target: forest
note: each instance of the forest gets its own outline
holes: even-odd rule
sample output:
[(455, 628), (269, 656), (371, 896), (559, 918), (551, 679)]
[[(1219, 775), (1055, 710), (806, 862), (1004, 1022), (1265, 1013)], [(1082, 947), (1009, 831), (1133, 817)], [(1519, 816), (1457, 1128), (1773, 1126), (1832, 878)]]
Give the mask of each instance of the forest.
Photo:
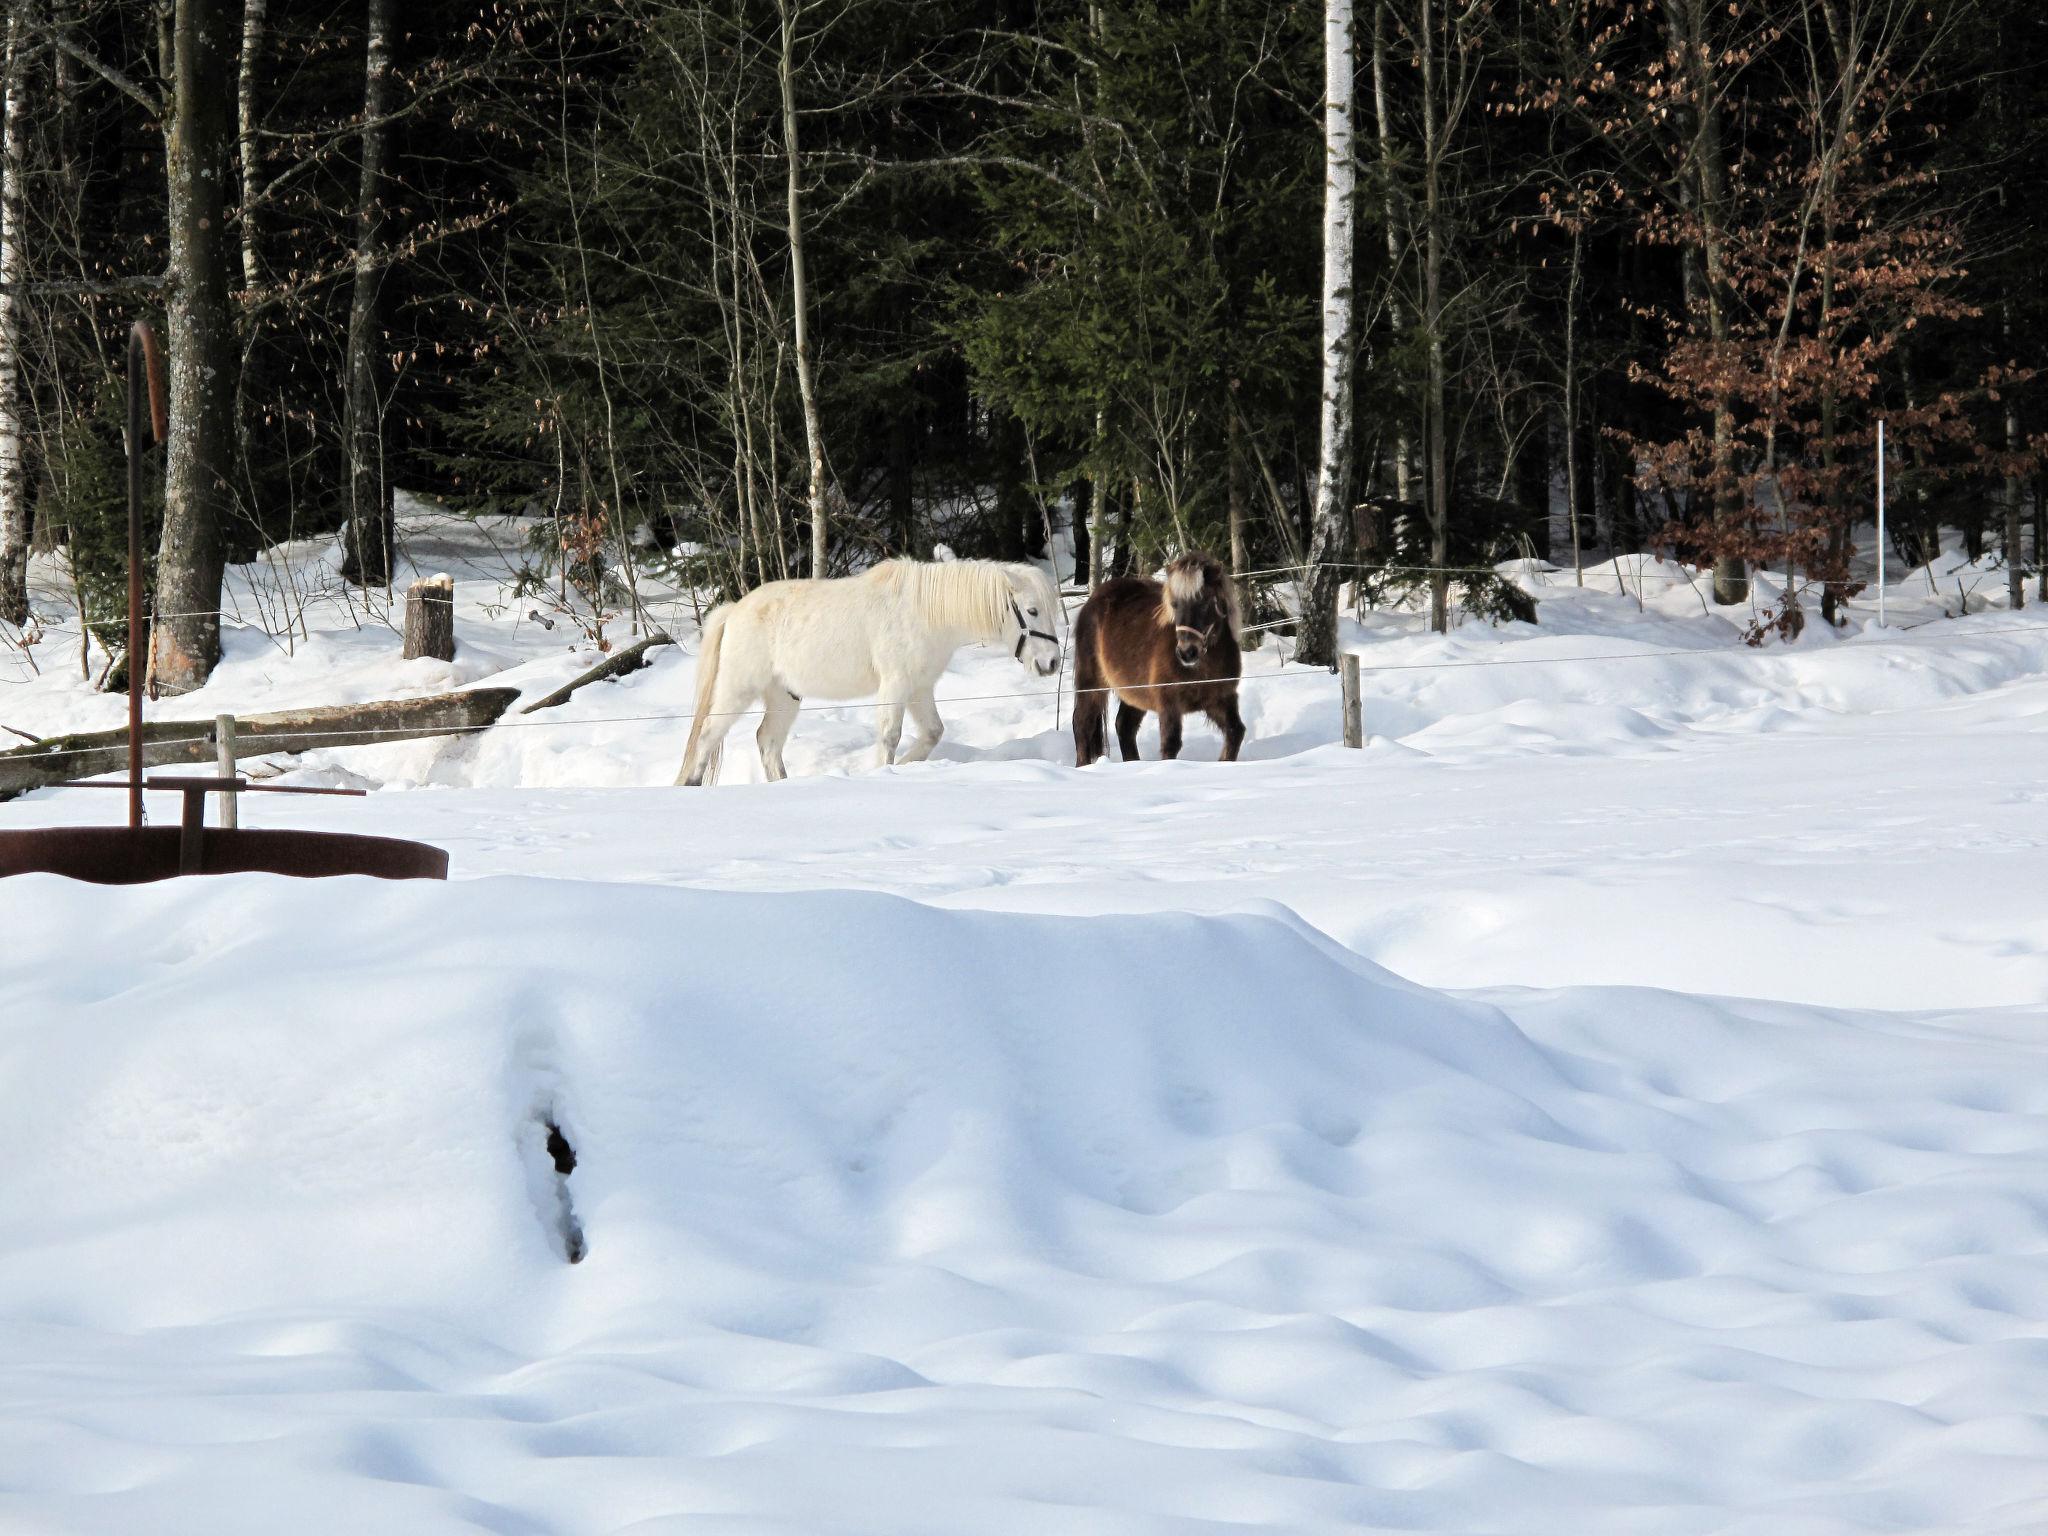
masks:
[[(1938, 553), (1943, 530), (2004, 566), (2013, 608), (2041, 563), (2048, 458), (2039, 364), (2048, 327), (2039, 249), (2048, 14), (2030, 0), (1281, 0), (9, 0), (0, 77), (0, 636), (35, 643), (29, 556), (56, 555), (111, 656), (127, 585), (123, 382), (129, 325), (148, 318), (167, 339), (169, 442), (151, 461), (152, 686), (189, 692), (219, 659), (222, 570), (291, 541), (340, 532), (348, 583), (390, 584), (398, 488), (465, 510), (524, 513), (519, 585), (597, 625), (636, 618), (636, 585), (650, 570), (726, 597), (779, 577), (843, 574), (893, 554), (1072, 559), (1058, 575), (1085, 586), (1193, 547), (1224, 557), (1263, 618), (1296, 617), (1296, 659), (1330, 661), (1338, 589), (1428, 603), (1433, 624), (1515, 611), (1495, 563), (1528, 555), (1570, 566), (1645, 548), (1689, 563), (1760, 642), (1832, 620), (1858, 586), (1851, 535), (1871, 518), (1884, 422), (1892, 549), (1908, 567)], [(1752, 601), (1755, 571), (1783, 573), (1782, 597)]]

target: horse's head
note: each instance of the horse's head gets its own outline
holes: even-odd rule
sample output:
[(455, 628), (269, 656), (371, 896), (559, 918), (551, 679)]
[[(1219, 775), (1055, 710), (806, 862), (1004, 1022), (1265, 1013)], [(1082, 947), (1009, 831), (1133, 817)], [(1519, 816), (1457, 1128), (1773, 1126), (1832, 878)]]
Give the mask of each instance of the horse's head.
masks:
[(1015, 628), (1014, 657), (1042, 677), (1054, 675), (1060, 668), (1061, 646), (1057, 631), (1061, 611), (1056, 588), (1041, 570), (1028, 564), (1015, 564), (1004, 567), (1010, 583), (1010, 609)]
[(1162, 620), (1174, 628), (1175, 659), (1185, 671), (1197, 668), (1211, 649), (1227, 640), (1234, 646), (1238, 640), (1240, 623), (1235, 589), (1226, 570), (1216, 559), (1196, 551), (1176, 556), (1164, 569)]

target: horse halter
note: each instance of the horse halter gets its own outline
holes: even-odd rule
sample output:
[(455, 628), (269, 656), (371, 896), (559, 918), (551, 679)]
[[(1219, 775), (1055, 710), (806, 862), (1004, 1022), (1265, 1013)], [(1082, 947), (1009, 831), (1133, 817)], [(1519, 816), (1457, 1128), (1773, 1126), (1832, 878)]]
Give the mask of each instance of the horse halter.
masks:
[(1020, 631), (1013, 653), (1013, 658), (1021, 662), (1027, 639), (1036, 638), (1048, 641), (1057, 647), (1059, 643), (1057, 635), (1031, 628), (1019, 604), (1013, 595), (1010, 600), (1010, 605), (1020, 627)]

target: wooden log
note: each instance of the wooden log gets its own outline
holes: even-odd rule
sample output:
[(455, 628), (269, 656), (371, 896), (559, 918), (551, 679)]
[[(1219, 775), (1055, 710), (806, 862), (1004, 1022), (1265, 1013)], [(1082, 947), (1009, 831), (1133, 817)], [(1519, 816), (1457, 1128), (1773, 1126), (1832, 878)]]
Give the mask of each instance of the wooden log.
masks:
[[(517, 688), (484, 688), (412, 699), (326, 707), (237, 717), (233, 752), (239, 758), (468, 733), (492, 725), (518, 698)], [(66, 780), (91, 777), (126, 768), (128, 732), (124, 729), (64, 735), (0, 753), (0, 800)], [(142, 730), (144, 767), (213, 761), (217, 752), (213, 721), (200, 719), (146, 721)]]
[(453, 582), (450, 576), (442, 574), (412, 582), (407, 591), (404, 627), (403, 658), (410, 659), (427, 657), (451, 662), (455, 654), (453, 618)]
[(665, 632), (657, 630), (639, 642), (607, 658), (566, 684), (520, 710), (522, 715), (561, 704), (586, 685), (609, 678), (628, 674), (650, 664), (645, 654), (653, 648), (674, 643)]

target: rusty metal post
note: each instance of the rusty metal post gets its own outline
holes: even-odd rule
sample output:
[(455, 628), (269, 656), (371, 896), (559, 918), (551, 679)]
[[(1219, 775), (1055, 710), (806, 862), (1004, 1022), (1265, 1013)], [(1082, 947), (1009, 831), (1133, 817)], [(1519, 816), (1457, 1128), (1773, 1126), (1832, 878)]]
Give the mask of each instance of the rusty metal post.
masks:
[(178, 871), (180, 875), (195, 875), (201, 872), (204, 862), (204, 830), (205, 781), (197, 780), (186, 784), (183, 789)]
[(127, 683), (128, 687), (129, 827), (137, 831), (143, 826), (142, 713), (142, 684), (145, 665), (141, 640), (142, 576), (141, 506), (143, 490), (143, 444), (144, 401), (146, 392), (153, 442), (161, 442), (166, 434), (161, 372), (154, 333), (146, 321), (137, 320), (130, 330), (127, 363), (128, 591)]

